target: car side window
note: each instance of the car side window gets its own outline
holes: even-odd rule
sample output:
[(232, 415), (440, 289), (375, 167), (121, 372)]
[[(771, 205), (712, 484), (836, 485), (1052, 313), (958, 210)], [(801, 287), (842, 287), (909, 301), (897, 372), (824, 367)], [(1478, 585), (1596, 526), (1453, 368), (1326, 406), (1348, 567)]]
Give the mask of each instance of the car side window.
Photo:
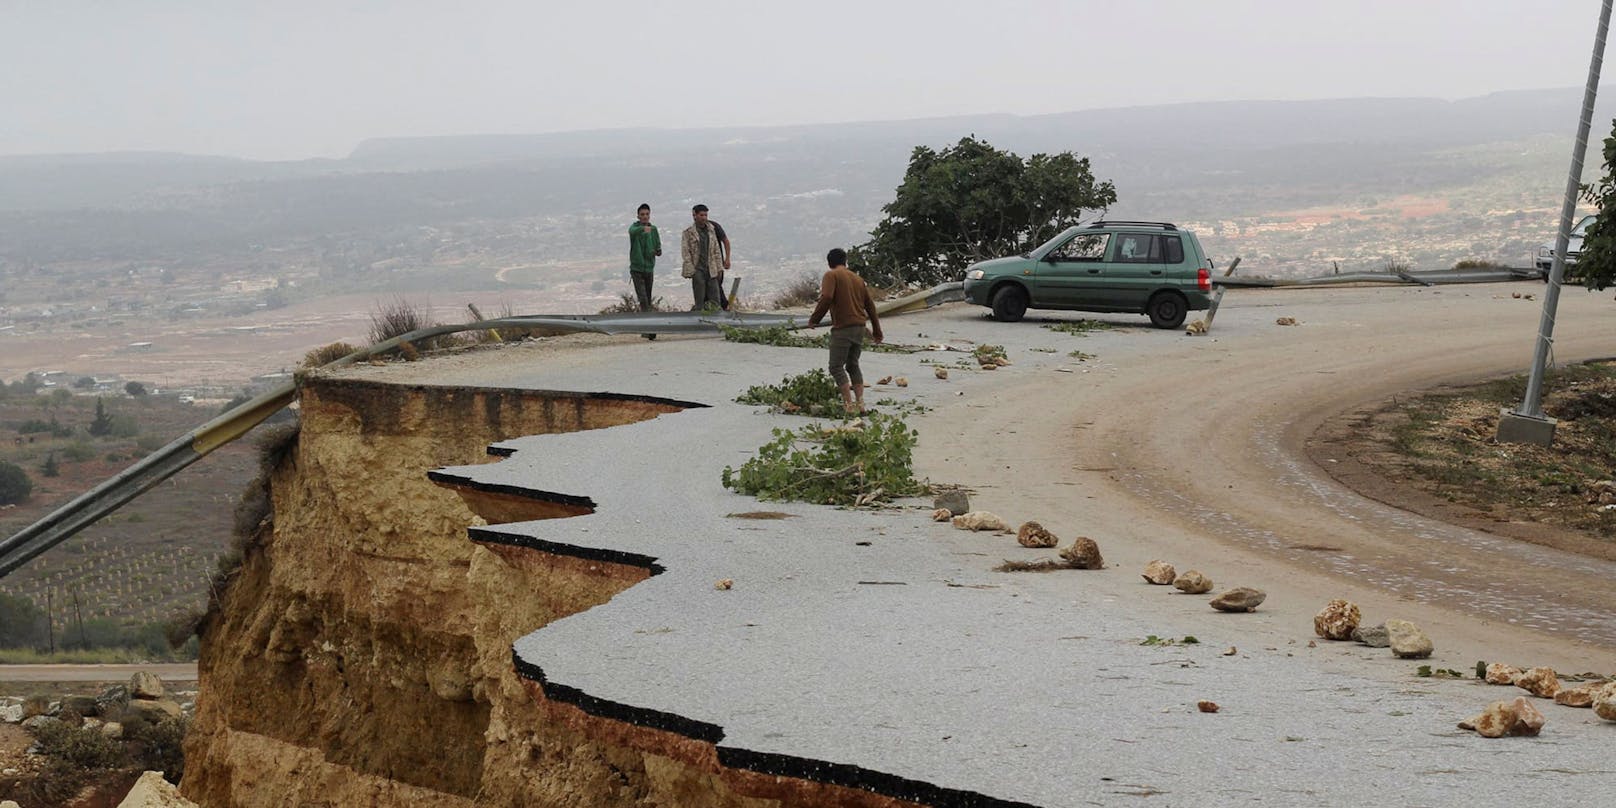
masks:
[(1064, 244), (1050, 252), (1047, 257), (1051, 260), (1096, 262), (1103, 261), (1105, 256), (1110, 234), (1079, 234)]
[(1115, 260), (1120, 263), (1162, 263), (1162, 252), (1161, 237), (1147, 234), (1120, 234), (1119, 241)]

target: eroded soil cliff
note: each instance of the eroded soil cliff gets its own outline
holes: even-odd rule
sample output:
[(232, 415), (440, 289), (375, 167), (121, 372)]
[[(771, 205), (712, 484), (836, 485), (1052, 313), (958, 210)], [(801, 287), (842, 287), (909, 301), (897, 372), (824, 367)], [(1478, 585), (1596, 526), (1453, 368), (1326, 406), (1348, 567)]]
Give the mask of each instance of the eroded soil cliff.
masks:
[(893, 805), (892, 800), (856, 791), (726, 769), (711, 744), (595, 716), (544, 697), (541, 686), (513, 671), (512, 641), (554, 620), (604, 602), (653, 573), (653, 569), (470, 540), (467, 527), (519, 519), (560, 518), (589, 511), (588, 500), (523, 496), (431, 482), (427, 474), (438, 467), (478, 462), (492, 442), (523, 435), (605, 428), (680, 411), (686, 403), (636, 397), (477, 388), (413, 387), (317, 377), (301, 393), (303, 425), (297, 446), (271, 475), (273, 511), (217, 608), (202, 625), (201, 688), (196, 719), (186, 745), (185, 795), (206, 806), (367, 805), (405, 806), (662, 805), (672, 806)]

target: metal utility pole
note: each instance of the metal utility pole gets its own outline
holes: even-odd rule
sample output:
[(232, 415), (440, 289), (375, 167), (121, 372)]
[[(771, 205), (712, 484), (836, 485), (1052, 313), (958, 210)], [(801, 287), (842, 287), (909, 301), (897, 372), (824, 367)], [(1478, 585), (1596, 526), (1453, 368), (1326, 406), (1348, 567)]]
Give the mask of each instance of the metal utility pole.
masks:
[(1548, 358), (1552, 345), (1552, 334), (1564, 270), (1564, 265), (1581, 177), (1612, 9), (1612, 0), (1603, 0), (1568, 178), (1561, 213), (1554, 254), (1544, 299), (1537, 342), (1526, 391), (1520, 406), (1516, 411), (1502, 411), (1496, 438), (1499, 442), (1530, 443), (1546, 446), (1552, 445), (1556, 422), (1544, 415), (1541, 406), (1542, 389)]

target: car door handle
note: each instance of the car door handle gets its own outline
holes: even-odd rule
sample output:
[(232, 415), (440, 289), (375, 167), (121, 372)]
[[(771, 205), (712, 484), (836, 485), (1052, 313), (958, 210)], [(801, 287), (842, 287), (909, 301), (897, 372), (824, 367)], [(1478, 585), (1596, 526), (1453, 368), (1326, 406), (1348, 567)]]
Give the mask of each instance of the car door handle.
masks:
[(1163, 274), (1161, 270), (1152, 270), (1149, 274), (1159, 276)]
[(1087, 270), (1089, 274), (1100, 274), (1101, 269), (1092, 268)]

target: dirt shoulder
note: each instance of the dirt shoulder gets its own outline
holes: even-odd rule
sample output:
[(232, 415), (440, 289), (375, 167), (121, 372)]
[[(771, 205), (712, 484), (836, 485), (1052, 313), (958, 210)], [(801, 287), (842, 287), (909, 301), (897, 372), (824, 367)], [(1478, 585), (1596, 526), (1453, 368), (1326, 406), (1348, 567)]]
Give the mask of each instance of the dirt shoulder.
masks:
[(1324, 426), (1307, 440), (1307, 455), (1337, 481), (1368, 498), (1421, 515), (1500, 536), (1606, 560), (1616, 560), (1616, 510), (1607, 507), (1612, 499), (1599, 485), (1616, 473), (1610, 460), (1612, 419), (1586, 405), (1610, 406), (1616, 378), (1608, 363), (1572, 368), (1549, 381), (1545, 412), (1561, 419), (1553, 447), (1498, 445), (1493, 438), (1504, 389), (1516, 387), (1520, 376), (1455, 388), (1427, 391), (1362, 408)]

